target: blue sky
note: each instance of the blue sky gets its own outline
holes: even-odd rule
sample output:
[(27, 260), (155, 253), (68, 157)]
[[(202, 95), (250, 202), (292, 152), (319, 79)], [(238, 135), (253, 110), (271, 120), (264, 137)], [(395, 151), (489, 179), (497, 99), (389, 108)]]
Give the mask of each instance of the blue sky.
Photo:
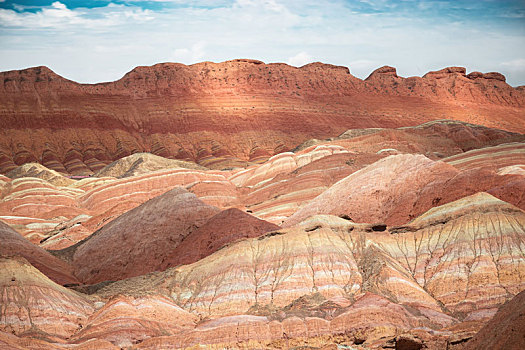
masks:
[(499, 71), (506, 75), (510, 85), (525, 85), (525, 1), (485, 0), (470, 1), (426, 0), (422, 1), (410, 0), (311, 1), (287, 0), (219, 0), (91, 1), (0, 0), (0, 70), (18, 69), (45, 64), (59, 74), (78, 82), (95, 82), (116, 80), (137, 65), (148, 65), (169, 61), (190, 64), (206, 60), (218, 62), (235, 58), (254, 58), (269, 62), (285, 62), (297, 66), (316, 61), (347, 66), (356, 77), (365, 78), (374, 69), (383, 65), (395, 66), (401, 76), (421, 75), (429, 71), (452, 65), (465, 66), (468, 71)]

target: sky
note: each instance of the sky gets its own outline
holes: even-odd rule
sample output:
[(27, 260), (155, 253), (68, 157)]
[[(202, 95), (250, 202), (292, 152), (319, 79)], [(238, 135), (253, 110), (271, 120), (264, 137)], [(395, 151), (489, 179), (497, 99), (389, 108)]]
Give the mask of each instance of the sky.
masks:
[(189, 64), (205, 61), (219, 62), (237, 58), (252, 58), (268, 62), (282, 62), (298, 66), (317, 61), (350, 67), (351, 74), (364, 79), (375, 69), (384, 65), (395, 66), (400, 76), (420, 76), (429, 71), (451, 66), (465, 66), (467, 71), (502, 72), (512, 86), (525, 85), (525, 0), (401, 0), (397, 1), (377, 0), (287, 0), (152, 0), (148, 1), (58, 0), (0, 0), (0, 71), (44, 65), (66, 78), (83, 83), (91, 83), (116, 80), (135, 67), (163, 62), (178, 62)]

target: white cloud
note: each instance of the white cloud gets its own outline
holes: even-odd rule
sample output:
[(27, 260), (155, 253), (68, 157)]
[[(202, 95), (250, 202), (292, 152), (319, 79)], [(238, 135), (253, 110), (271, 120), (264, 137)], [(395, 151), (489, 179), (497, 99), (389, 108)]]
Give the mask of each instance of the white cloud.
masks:
[(276, 12), (283, 13), (288, 11), (286, 7), (286, 6), (283, 5), (274, 0), (237, 0), (236, 5), (240, 7), (260, 7), (265, 9), (268, 10)]
[(382, 9), (389, 6), (395, 6), (395, 2), (393, 5), (389, 0), (359, 0), (359, 2), (367, 4), (371, 6), (372, 8), (377, 9)]
[(206, 45), (206, 41), (201, 41), (194, 44), (189, 48), (176, 49), (173, 54), (172, 59), (175, 62), (190, 64), (197, 63), (205, 59), (205, 51), (204, 49)]
[(515, 70), (525, 71), (525, 59), (521, 58), (520, 59), (516, 59), (514, 60), (508, 61), (501, 63), (502, 66), (507, 67), (510, 69)]
[(294, 66), (299, 67), (312, 62), (312, 58), (310, 55), (303, 51), (294, 56), (290, 57), (287, 61), (288, 64)]
[[(130, 7), (123, 5), (116, 5), (111, 3), (104, 7), (89, 9), (68, 9), (66, 5), (58, 1), (54, 1), (51, 6), (43, 7), (38, 12), (19, 12), (7, 9), (0, 9), (0, 25), (3, 27), (20, 27), (29, 29), (44, 28), (60, 29), (69, 26), (93, 28), (122, 24), (128, 20), (139, 21), (147, 21), (153, 19), (153, 12), (136, 7)], [(25, 7), (18, 7), (19, 11), (25, 9)]]
[(51, 7), (55, 8), (56, 9), (62, 10), (66, 10), (67, 8), (65, 4), (61, 3), (58, 1), (51, 3)]
[(375, 62), (370, 60), (364, 59), (360, 59), (358, 60), (357, 60), (349, 62), (350, 68), (363, 69), (370, 69), (376, 66), (378, 64)]

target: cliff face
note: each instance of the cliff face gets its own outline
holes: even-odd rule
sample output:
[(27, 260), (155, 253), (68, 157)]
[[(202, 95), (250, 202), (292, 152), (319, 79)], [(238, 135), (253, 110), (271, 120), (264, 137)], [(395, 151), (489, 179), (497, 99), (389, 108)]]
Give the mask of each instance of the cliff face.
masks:
[(118, 81), (98, 84), (80, 84), (64, 79), (45, 67), (0, 73), (0, 171), (4, 173), (24, 163), (36, 161), (53, 170), (75, 174), (87, 174), (97, 171), (112, 161), (135, 152), (146, 151), (165, 157), (196, 161), (207, 166), (215, 164), (220, 168), (243, 161), (259, 161), (279, 152), (288, 150), (310, 138), (323, 138), (341, 133), (350, 128), (407, 126), (445, 117), (524, 133), (525, 93), (508, 85), (501, 74), (472, 72), (468, 75), (463, 67), (451, 67), (419, 77), (401, 78), (392, 67), (379, 68), (363, 81), (351, 75), (348, 68), (316, 63), (297, 68), (282, 64), (267, 64), (252, 60), (235, 60), (221, 63), (205, 62), (189, 66), (172, 63), (159, 64), (149, 67), (137, 67)]

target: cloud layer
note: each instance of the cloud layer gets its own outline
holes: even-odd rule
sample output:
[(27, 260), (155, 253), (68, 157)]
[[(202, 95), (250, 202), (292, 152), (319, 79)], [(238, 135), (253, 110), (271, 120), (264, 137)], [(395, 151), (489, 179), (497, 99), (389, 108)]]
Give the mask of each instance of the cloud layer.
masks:
[(28, 5), (28, 0), (21, 4), (8, 0), (0, 3), (0, 70), (18, 69), (31, 66), (46, 65), (61, 75), (78, 82), (94, 82), (115, 80), (137, 65), (148, 65), (160, 62), (173, 61), (189, 64), (205, 60), (220, 61), (236, 58), (253, 58), (269, 62), (285, 62), (297, 66), (316, 61), (348, 66), (354, 75), (364, 78), (374, 69), (383, 65), (394, 65), (402, 76), (422, 75), (428, 71), (452, 65), (466, 66), (469, 71), (501, 71), (512, 85), (525, 85), (525, 6), (522, 1), (469, 1), (363, 0), (359, 1), (255, 0), (218, 1), (204, 0), (191, 1), (187, 0), (105, 2), (100, 0), (51, 2), (46, 5)]

